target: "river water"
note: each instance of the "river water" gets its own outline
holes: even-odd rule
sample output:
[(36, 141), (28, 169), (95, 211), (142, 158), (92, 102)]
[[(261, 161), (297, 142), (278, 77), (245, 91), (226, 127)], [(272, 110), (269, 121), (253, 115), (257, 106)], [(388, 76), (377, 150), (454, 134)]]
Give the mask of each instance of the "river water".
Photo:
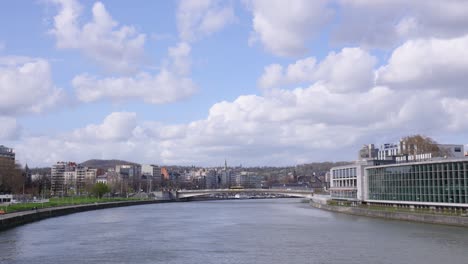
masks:
[(0, 233), (0, 263), (169, 263), (217, 263), (295, 263), (367, 263), (371, 264), (386, 263), (468, 263), (468, 228), (461, 228), (366, 218), (334, 213), (312, 208), (296, 199), (232, 200), (142, 205), (85, 212), (44, 220), (9, 230)]

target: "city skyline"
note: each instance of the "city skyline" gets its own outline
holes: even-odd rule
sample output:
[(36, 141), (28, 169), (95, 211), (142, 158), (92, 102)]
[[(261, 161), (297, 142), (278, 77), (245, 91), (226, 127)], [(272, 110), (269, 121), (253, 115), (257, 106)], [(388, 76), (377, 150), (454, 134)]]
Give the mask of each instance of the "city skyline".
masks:
[(30, 166), (49, 166), (60, 160), (117, 159), (153, 164), (215, 166), (223, 163), (225, 158), (232, 164), (281, 166), (323, 161), (353, 160), (362, 144), (395, 142), (405, 135), (424, 134), (441, 143), (466, 144), (468, 93), (466, 86), (468, 65), (468, 3), (457, 1), (329, 1), (156, 1), (138, 7), (130, 2), (56, 1), (2, 2), (0, 23), (13, 26), (0, 29), (0, 144), (15, 149), (17, 161)]

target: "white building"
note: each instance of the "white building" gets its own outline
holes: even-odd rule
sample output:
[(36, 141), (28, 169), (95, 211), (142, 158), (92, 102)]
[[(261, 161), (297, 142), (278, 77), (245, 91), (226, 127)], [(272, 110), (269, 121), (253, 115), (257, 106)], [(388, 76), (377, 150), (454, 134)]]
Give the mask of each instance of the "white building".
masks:
[(151, 178), (155, 181), (160, 183), (161, 181), (161, 169), (159, 166), (150, 164), (143, 164), (141, 167), (141, 173), (144, 175), (151, 176)]

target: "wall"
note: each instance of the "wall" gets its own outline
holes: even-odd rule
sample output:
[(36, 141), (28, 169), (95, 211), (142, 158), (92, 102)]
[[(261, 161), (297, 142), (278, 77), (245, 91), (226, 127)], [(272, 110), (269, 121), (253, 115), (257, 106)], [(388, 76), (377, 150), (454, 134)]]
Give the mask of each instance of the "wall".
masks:
[(412, 221), (417, 222), (436, 224), (440, 224), (457, 226), (468, 227), (468, 217), (454, 216), (437, 215), (417, 213), (396, 212), (392, 212), (373, 210), (362, 208), (340, 206), (336, 206), (324, 205), (325, 204), (310, 202), (313, 207), (330, 211), (355, 215), (371, 217), (375, 217), (396, 220)]
[(28, 223), (52, 217), (60, 216), (74, 213), (107, 208), (119, 207), (137, 205), (160, 203), (167, 202), (171, 201), (148, 200), (146, 201), (126, 201), (84, 205), (68, 206), (53, 208), (47, 208), (30, 211), (18, 212), (4, 215), (0, 215), (0, 231)]

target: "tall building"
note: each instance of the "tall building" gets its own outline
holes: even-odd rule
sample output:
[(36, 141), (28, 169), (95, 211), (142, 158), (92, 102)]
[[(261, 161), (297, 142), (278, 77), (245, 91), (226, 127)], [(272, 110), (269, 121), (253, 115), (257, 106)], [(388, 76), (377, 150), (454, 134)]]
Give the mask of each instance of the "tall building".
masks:
[(85, 190), (86, 184), (94, 184), (96, 179), (96, 175), (97, 169), (93, 169), (82, 166), (74, 162), (58, 162), (52, 166), (51, 171), (51, 193), (53, 196), (76, 195), (81, 195)]
[(52, 166), (51, 171), (51, 195), (54, 196), (62, 196), (64, 195), (65, 183), (65, 172), (67, 168), (68, 164), (69, 163), (63, 162), (58, 162)]

